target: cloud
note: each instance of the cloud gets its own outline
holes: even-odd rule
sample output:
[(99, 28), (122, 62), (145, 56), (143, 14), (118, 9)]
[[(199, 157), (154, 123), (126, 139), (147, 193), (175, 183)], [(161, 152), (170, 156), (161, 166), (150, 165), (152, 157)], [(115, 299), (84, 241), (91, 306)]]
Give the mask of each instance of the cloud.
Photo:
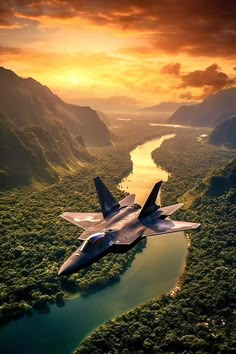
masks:
[(117, 54), (122, 54), (133, 57), (149, 57), (153, 55), (153, 48), (149, 47), (129, 47), (127, 48), (121, 48), (115, 52), (119, 53)]
[(186, 100), (189, 101), (193, 99), (193, 96), (191, 92), (187, 91), (188, 92), (185, 92), (179, 95), (180, 99)]
[(10, 27), (11, 25), (11, 21), (8, 20), (13, 17), (14, 17), (14, 14), (12, 10), (12, 5), (8, 2), (4, 1), (6, 2), (0, 2), (0, 28)]
[(227, 74), (221, 71), (220, 72), (220, 67), (216, 64), (212, 64), (212, 65), (208, 67), (204, 70), (197, 70), (189, 73), (185, 75), (181, 75), (182, 84), (180, 86), (181, 88), (192, 87), (198, 87), (209, 86), (213, 87), (217, 89), (221, 89), (225, 87), (233, 85), (235, 83), (235, 79), (231, 79)]
[(203, 92), (198, 96), (194, 96), (194, 98), (204, 98), (211, 94), (212, 94), (220, 90), (228, 87), (232, 87), (236, 82), (236, 77), (231, 78), (225, 73), (223, 71), (219, 71), (222, 69), (216, 64), (212, 64), (212, 65), (208, 67), (204, 70), (199, 70), (193, 71), (181, 76), (182, 83), (180, 84), (179, 88), (188, 88), (186, 87), (201, 88)]
[(180, 71), (181, 65), (180, 63), (175, 63), (177, 64), (168, 64), (162, 67), (160, 71), (162, 74), (166, 74), (171, 75), (178, 76), (180, 75)]
[(1, 46), (0, 44), (0, 55), (16, 55), (21, 53), (22, 51), (22, 49), (14, 47), (9, 47)]
[(176, 1), (170, 0), (147, 0), (144, 2), (140, 0), (122, 0), (115, 2), (104, 0), (83, 0), (79, 1), (75, 0), (41, 0), (35, 1), (25, 0), (5, 1), (0, 10), (0, 23), (5, 21), (5, 25), (15, 24), (19, 16), (27, 18), (33, 18), (43, 22), (45, 18), (58, 19), (62, 22), (69, 19), (76, 24), (101, 27), (118, 31), (125, 33), (131, 31), (144, 34), (147, 42), (160, 52), (175, 53), (186, 53), (190, 55), (195, 55), (208, 56), (212, 55), (219, 56), (236, 55), (236, 24), (235, 20), (236, 16), (236, 5), (234, 1), (208, 0), (180, 0)]

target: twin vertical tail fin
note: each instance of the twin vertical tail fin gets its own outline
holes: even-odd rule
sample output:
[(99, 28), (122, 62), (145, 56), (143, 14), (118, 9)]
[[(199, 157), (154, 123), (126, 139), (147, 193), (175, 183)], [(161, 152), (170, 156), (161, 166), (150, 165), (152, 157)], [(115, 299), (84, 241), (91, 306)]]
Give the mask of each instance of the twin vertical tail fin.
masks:
[(121, 206), (120, 205), (108, 189), (102, 181), (100, 177), (96, 177), (94, 180), (94, 182), (96, 189), (98, 197), (102, 212), (104, 218), (106, 218), (112, 211), (119, 210), (117, 209)]
[(161, 187), (162, 181), (160, 181), (156, 183), (153, 188), (140, 213), (138, 217), (140, 219), (145, 217), (151, 214), (155, 211), (160, 208), (160, 206), (156, 204), (156, 200)]
[[(108, 189), (103, 182), (100, 177), (95, 177), (94, 182), (96, 189), (101, 209), (104, 218), (105, 218), (112, 212), (119, 209), (120, 205), (121, 206)], [(138, 217), (140, 219), (152, 214), (152, 213), (160, 208), (160, 206), (156, 204), (156, 200), (161, 187), (162, 181), (159, 181), (159, 182), (155, 184)]]

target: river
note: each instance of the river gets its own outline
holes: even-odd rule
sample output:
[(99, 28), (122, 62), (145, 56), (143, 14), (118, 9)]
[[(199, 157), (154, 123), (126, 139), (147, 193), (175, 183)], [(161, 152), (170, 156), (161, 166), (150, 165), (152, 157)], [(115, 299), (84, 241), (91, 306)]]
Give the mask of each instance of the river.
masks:
[[(187, 249), (187, 243), (183, 232), (173, 234), (149, 238), (146, 247), (143, 252), (137, 254), (130, 268), (121, 277), (120, 281), (106, 288), (85, 297), (81, 296), (67, 301), (64, 307), (51, 306), (49, 314), (41, 314), (35, 311), (32, 317), (25, 317), (19, 320), (13, 321), (0, 329), (0, 354), (32, 353), (37, 354), (68, 354), (73, 352), (82, 340), (98, 326), (113, 317), (142, 303), (154, 297), (170, 291), (176, 283), (184, 268)], [(159, 179), (168, 180), (168, 172), (157, 167), (151, 157), (151, 152), (162, 144), (164, 140), (172, 138), (174, 134), (162, 136), (161, 138), (151, 140), (136, 148), (131, 153), (131, 158), (133, 162), (133, 172), (123, 180), (119, 187), (137, 195), (136, 202), (143, 203), (154, 183)]]

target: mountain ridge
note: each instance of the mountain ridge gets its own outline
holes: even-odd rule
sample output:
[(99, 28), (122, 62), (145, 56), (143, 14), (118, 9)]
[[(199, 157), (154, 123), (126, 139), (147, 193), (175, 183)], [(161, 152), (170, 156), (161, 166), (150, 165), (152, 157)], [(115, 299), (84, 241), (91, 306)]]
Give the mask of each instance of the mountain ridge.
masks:
[(28, 185), (35, 181), (51, 183), (58, 181), (60, 174), (66, 174), (79, 167), (84, 163), (91, 163), (94, 159), (88, 151), (86, 146), (106, 146), (111, 144), (109, 129), (94, 110), (89, 107), (81, 107), (66, 103), (48, 88), (32, 78), (23, 79), (10, 70), (0, 67), (0, 183), (0, 187), (5, 188), (21, 185)]
[[(69, 104), (64, 102), (61, 98), (56, 95), (46, 86), (31, 78), (22, 78), (15, 74), (13, 71), (0, 67), (0, 111), (5, 115), (17, 126), (20, 124), (27, 125), (38, 124), (45, 127), (48, 123), (48, 120), (53, 117), (65, 123), (71, 130), (72, 134), (82, 136), (86, 145), (96, 146), (111, 145), (109, 130), (103, 121), (101, 121), (97, 113), (89, 107), (82, 107)], [(14, 100), (14, 106), (12, 103)]]
[(198, 126), (215, 127), (217, 124), (236, 113), (236, 87), (225, 89), (207, 97), (200, 103), (190, 106), (182, 106), (173, 113), (169, 119), (169, 123), (177, 124), (193, 126)]

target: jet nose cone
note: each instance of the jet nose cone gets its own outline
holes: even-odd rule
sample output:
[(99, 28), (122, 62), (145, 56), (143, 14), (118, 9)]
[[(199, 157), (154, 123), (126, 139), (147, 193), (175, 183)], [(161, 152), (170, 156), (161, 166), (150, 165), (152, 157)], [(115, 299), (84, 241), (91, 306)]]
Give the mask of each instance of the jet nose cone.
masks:
[(78, 250), (68, 258), (64, 263), (59, 270), (58, 275), (58, 276), (65, 275), (69, 275), (81, 269), (81, 265), (83, 265), (84, 261), (84, 259), (78, 251)]
[(66, 274), (66, 268), (64, 264), (63, 264), (60, 268), (58, 272), (58, 276), (61, 276)]
[(60, 270), (59, 268), (58, 276), (59, 276), (72, 274), (75, 268), (75, 262), (73, 260), (69, 259), (61, 266)]

